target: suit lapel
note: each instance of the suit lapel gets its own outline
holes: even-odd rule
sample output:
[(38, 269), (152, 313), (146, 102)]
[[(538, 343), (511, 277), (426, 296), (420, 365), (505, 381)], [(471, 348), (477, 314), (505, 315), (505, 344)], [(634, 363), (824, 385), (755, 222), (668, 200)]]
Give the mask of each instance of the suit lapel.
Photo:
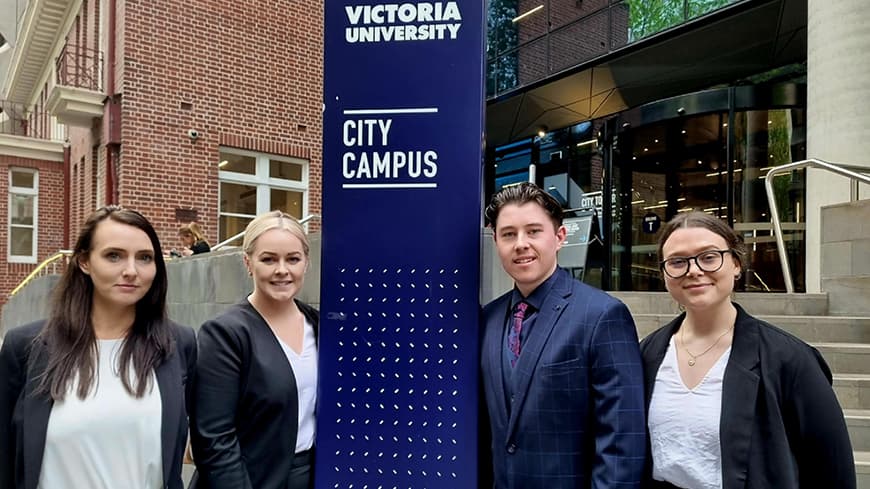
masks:
[(735, 327), (731, 353), (724, 375), (723, 386), (723, 398), (720, 422), (720, 446), (729, 447), (722, 454), (723, 487), (727, 489), (745, 487), (747, 476), (752, 430), (760, 379), (758, 370), (759, 360), (759, 334), (757, 325), (740, 306), (736, 305), (738, 312)]
[(488, 318), (485, 326), (486, 330), (485, 334), (488, 338), (484, 343), (487, 348), (484, 353), (491, 368), (487, 369), (488, 378), (484, 380), (486, 385), (491, 386), (495, 392), (495, 405), (499, 408), (498, 415), (499, 424), (506, 425), (508, 413), (507, 407), (504, 401), (506, 396), (503, 379), (503, 358), (504, 352), (503, 333), (507, 318), (507, 310), (509, 306), (511, 294), (509, 293), (504, 295), (494, 307), (495, 313)]
[(179, 366), (179, 355), (177, 350), (181, 346), (176, 343), (176, 350), (155, 369), (156, 378), (160, 393), (162, 409), (161, 424), (161, 436), (163, 475), (164, 484), (168, 483), (170, 471), (176, 461), (172, 459), (177, 451), (173, 449), (177, 443), (179, 413), (183, 410), (181, 404), (182, 400), (178, 395), (185, 390), (182, 384), (182, 377)]
[(564, 271), (557, 269), (555, 273), (559, 274), (551, 292), (545, 298), (534, 324), (533, 334), (529, 334), (516, 365), (514, 374), (516, 383), (515, 400), (508, 424), (507, 437), (510, 438), (516, 428), (519, 416), (524, 404), (532, 378), (541, 355), (553, 330), (561, 317), (569, 302), (567, 298), (571, 295), (571, 277)]
[(48, 396), (35, 396), (34, 391), (42, 374), (44, 373), (47, 366), (47, 358), (42, 349), (32, 352), (28, 369), (27, 383), (25, 387), (25, 396), (23, 402), (23, 458), (25, 462), (24, 475), (24, 489), (36, 489), (41, 471), (46, 439), (47, 426), (54, 401)]

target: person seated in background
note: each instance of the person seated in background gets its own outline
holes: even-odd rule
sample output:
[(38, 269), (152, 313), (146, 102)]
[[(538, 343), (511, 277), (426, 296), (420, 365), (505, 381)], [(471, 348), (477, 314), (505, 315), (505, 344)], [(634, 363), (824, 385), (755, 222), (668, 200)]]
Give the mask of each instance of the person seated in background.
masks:
[(211, 252), (210, 244), (206, 241), (201, 228), (197, 223), (192, 222), (182, 226), (178, 231), (178, 235), (184, 245), (179, 252), (181, 256), (188, 256), (196, 254)]

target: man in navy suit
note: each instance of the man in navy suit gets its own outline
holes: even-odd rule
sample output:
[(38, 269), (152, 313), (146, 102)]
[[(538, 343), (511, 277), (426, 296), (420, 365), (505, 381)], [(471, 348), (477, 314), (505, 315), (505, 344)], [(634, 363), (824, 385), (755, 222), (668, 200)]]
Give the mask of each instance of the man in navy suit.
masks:
[(557, 254), (566, 236), (561, 207), (554, 198), (533, 184), (526, 183), (500, 190), (485, 211), (494, 231), (494, 242), (504, 269), (515, 280), (515, 288), (487, 305), (483, 309), (481, 372), (489, 424), (494, 487), (498, 489), (637, 488), (640, 482), (647, 450), (642, 369), (635, 325), (625, 305), (601, 291), (574, 280), (568, 272), (557, 267)]

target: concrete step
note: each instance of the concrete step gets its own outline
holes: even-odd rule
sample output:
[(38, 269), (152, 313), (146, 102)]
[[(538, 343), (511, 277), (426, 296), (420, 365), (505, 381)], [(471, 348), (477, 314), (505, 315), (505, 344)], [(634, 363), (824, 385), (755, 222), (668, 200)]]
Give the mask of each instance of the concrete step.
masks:
[(858, 343), (812, 343), (822, 354), (832, 371), (837, 374), (863, 374), (870, 373), (870, 344)]
[[(760, 315), (759, 318), (791, 333), (809, 343), (822, 342), (870, 343), (870, 317), (854, 316), (798, 316), (776, 315)], [(643, 337), (672, 320), (676, 316), (669, 314), (637, 314), (633, 315), (637, 328), (639, 337)]]
[(866, 315), (870, 313), (870, 275), (856, 275), (854, 276), (842, 277), (822, 278), (821, 288), (830, 295), (829, 304), (829, 314), (836, 315)]
[(870, 452), (866, 451), (854, 451), (854, 456), (857, 478), (857, 489), (870, 489)]
[(844, 415), (853, 449), (857, 451), (870, 451), (870, 410), (860, 409), (844, 409)]
[[(737, 293), (734, 300), (741, 304), (749, 313), (758, 316), (767, 315), (823, 316), (828, 314), (828, 294), (815, 294), (757, 293)], [(629, 308), (632, 314), (661, 314), (674, 316), (679, 313), (678, 306), (668, 292), (633, 292), (615, 291), (609, 293), (623, 301)]]
[(842, 408), (847, 409), (870, 409), (870, 374), (846, 374), (834, 373), (833, 387)]

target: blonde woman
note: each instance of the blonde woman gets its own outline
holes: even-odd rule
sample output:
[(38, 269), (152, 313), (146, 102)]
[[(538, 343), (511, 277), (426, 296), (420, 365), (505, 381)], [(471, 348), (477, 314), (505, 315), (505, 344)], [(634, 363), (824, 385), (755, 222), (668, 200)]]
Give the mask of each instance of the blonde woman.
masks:
[(206, 253), (211, 251), (210, 245), (205, 238), (201, 228), (198, 224), (192, 222), (181, 227), (177, 233), (183, 245), (180, 255), (189, 256), (195, 254)]
[(193, 487), (199, 489), (306, 489), (311, 487), (317, 378), (317, 347), (318, 311), (295, 299), (303, 285), (309, 262), (309, 244), (303, 229), (295, 219), (278, 210), (257, 217), (247, 226), (243, 241), (244, 263), (253, 280), (253, 292), (243, 301), (218, 317), (203, 324), (198, 336), (201, 350), (197, 371), (201, 376), (195, 387), (195, 407), (192, 422), (193, 449), (197, 472)]

